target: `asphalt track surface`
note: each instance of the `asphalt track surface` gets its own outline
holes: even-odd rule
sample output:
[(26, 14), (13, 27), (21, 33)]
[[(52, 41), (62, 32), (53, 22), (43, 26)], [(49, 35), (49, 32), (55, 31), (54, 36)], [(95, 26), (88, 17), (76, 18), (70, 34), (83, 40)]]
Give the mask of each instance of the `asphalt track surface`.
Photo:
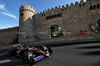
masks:
[(25, 64), (22, 58), (20, 58), (13, 56), (9, 56), (7, 52), (9, 50), (1, 50), (0, 53), (0, 66), (100, 66), (100, 43), (86, 43), (88, 44), (83, 43), (81, 44), (71, 44), (57, 45), (57, 44), (53, 46), (51, 46), (51, 48), (53, 51), (53, 53), (51, 57), (43, 60), (35, 64), (29, 63), (31, 64)]

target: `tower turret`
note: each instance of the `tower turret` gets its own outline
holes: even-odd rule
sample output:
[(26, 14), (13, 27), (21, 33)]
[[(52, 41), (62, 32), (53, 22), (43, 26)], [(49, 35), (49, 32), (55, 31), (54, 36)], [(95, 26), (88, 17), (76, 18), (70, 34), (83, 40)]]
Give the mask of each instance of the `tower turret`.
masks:
[(25, 5), (23, 7), (23, 5), (20, 7), (19, 12), (19, 43), (31, 41), (34, 41), (34, 19), (31, 17), (35, 15), (35, 9), (32, 9), (34, 8), (29, 6), (31, 5), (27, 6), (27, 4)]

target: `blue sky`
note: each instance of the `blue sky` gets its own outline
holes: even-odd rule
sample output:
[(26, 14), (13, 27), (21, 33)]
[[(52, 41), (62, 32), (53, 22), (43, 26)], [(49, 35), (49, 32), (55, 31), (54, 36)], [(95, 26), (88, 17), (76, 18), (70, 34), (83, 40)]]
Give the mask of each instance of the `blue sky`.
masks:
[[(55, 8), (55, 6), (59, 6), (60, 4), (60, 6), (72, 3), (75, 3), (76, 1), (80, 2), (80, 0), (0, 0), (0, 29), (1, 29), (12, 27), (20, 25), (19, 24), (19, 8), (21, 5), (25, 5), (27, 2), (27, 5), (29, 5), (35, 9), (36, 10), (36, 14), (37, 13), (47, 10), (49, 7), (51, 10), (52, 7)], [(85, 1), (87, 0), (83, 0)]]

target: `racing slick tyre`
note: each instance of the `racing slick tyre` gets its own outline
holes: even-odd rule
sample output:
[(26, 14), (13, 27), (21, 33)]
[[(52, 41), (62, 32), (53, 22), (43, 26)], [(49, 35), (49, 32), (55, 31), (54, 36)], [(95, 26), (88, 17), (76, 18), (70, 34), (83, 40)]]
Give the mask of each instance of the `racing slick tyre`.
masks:
[(11, 52), (10, 48), (8, 52), (9, 56), (11, 56)]
[(35, 61), (31, 59), (34, 58), (32, 53), (30, 51), (26, 51), (25, 53), (24, 51), (24, 62), (27, 63), (28, 63), (32, 61), (34, 62)]
[(53, 52), (52, 49), (48, 47), (48, 51), (50, 52), (50, 57)]
[(20, 54), (20, 58), (23, 58), (24, 56), (24, 52), (26, 52), (26, 50), (21, 50), (19, 56)]

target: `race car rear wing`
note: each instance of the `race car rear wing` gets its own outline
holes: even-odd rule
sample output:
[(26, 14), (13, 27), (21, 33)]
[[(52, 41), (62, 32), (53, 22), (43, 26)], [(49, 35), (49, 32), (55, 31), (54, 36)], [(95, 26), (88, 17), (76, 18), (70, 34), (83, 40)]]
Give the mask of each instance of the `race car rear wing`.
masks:
[(13, 47), (17, 47), (22, 45), (20, 44), (16, 44), (18, 45), (13, 45)]

